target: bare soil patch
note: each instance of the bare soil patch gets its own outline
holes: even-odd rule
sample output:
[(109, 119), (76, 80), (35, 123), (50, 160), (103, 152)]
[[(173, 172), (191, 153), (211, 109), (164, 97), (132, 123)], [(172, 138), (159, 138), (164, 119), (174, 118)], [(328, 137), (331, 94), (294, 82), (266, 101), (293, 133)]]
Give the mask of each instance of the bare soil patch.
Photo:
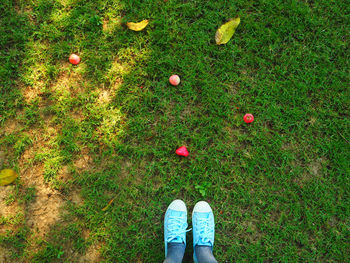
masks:
[(84, 255), (79, 258), (78, 263), (89, 263), (100, 262), (100, 253), (99, 251), (101, 247), (97, 244), (94, 244), (89, 247)]
[(63, 201), (62, 197), (58, 191), (53, 189), (47, 184), (44, 181), (43, 171), (43, 167), (39, 165), (36, 165), (25, 171), (22, 175), (22, 180), (27, 187), (34, 187), (36, 191), (35, 197), (34, 201), (28, 204), (25, 215), (26, 215), (27, 223), (34, 233), (40, 236), (44, 236), (48, 232), (50, 228), (60, 217), (60, 209), (63, 205)]

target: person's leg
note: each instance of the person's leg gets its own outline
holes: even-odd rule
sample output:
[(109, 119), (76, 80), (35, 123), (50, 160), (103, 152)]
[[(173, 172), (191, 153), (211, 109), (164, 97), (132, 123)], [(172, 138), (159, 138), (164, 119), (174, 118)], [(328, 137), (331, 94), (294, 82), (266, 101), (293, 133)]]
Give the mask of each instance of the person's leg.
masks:
[(195, 245), (195, 253), (197, 258), (197, 262), (200, 263), (217, 263), (217, 262), (212, 252), (212, 247), (208, 246), (201, 246), (197, 245), (196, 247)]
[(164, 263), (181, 263), (184, 255), (185, 249), (185, 244), (183, 243), (168, 243), (167, 248), (167, 255), (165, 260)]
[(180, 200), (174, 200), (169, 206), (166, 212), (164, 220), (164, 234), (165, 256), (166, 258), (164, 262), (169, 263), (181, 263), (184, 255), (186, 245), (187, 219), (187, 210), (186, 206), (184, 202)]
[(214, 257), (212, 252), (213, 250), (215, 231), (214, 215), (210, 206), (207, 202), (201, 201), (195, 205), (192, 215), (193, 231), (193, 241), (194, 253), (193, 258), (196, 263), (218, 263)]

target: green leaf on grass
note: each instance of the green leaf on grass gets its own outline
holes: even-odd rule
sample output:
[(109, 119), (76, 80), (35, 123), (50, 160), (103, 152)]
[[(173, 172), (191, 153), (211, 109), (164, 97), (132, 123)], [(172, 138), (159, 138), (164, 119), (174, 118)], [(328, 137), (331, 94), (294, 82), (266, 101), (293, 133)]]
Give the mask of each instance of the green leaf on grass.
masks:
[(216, 44), (221, 45), (221, 44), (225, 44), (231, 39), (234, 34), (236, 29), (240, 22), (240, 17), (233, 19), (226, 23), (221, 26), (220, 27), (217, 31), (215, 36)]
[(16, 172), (14, 170), (10, 169), (4, 169), (0, 171), (0, 186), (4, 186), (12, 183), (18, 176)]

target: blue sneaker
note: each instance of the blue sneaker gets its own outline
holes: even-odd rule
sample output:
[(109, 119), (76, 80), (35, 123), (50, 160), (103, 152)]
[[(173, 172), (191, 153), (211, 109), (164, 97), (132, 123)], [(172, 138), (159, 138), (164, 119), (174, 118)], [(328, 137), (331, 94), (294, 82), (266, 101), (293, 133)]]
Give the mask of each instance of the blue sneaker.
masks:
[(195, 250), (195, 245), (204, 246), (209, 246), (212, 250), (214, 243), (215, 229), (214, 216), (211, 208), (209, 204), (204, 201), (199, 201), (195, 206), (193, 210), (192, 216), (193, 232), (193, 244), (194, 252), (193, 259), (194, 257), (194, 262), (198, 263), (198, 262)]
[(165, 215), (164, 222), (164, 235), (165, 253), (165, 257), (167, 257), (167, 248), (168, 243), (184, 243), (186, 246), (186, 233), (190, 230), (186, 230), (188, 225), (187, 222), (187, 209), (185, 203), (181, 200), (174, 200), (168, 207)]

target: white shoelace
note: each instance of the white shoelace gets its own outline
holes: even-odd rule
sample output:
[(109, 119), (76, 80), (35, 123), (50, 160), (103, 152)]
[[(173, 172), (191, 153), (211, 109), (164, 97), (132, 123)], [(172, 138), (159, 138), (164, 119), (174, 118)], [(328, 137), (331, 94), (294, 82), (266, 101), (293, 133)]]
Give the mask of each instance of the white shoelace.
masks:
[(211, 242), (210, 235), (211, 237), (214, 231), (214, 228), (210, 226), (210, 222), (208, 218), (198, 218), (197, 220), (198, 229), (200, 229), (199, 234), (199, 239), (200, 239), (202, 243), (207, 243)]
[(183, 218), (178, 216), (170, 216), (169, 218), (167, 230), (169, 231), (169, 235), (167, 241), (168, 243), (174, 240), (179, 238), (180, 239), (184, 242), (183, 238), (181, 236), (182, 234), (187, 232), (193, 229), (190, 229), (186, 230), (187, 224), (185, 223), (183, 223)]

